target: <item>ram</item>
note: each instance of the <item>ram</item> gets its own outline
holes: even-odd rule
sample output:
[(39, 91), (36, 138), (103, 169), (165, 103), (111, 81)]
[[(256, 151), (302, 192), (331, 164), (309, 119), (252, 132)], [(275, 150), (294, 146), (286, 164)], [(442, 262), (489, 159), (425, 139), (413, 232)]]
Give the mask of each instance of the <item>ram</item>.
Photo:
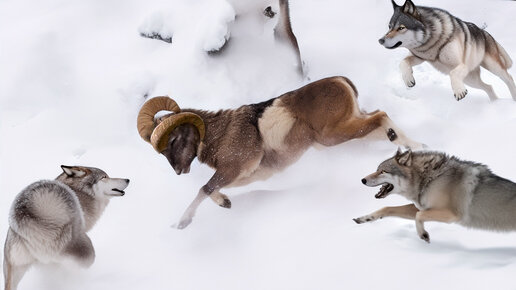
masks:
[[(216, 112), (191, 109), (181, 110), (174, 100), (168, 97), (158, 97), (148, 100), (142, 107), (138, 116), (137, 125), (140, 136), (152, 145), (157, 152), (165, 156), (177, 174), (188, 173), (192, 162), (195, 158), (215, 169), (214, 175), (200, 190), (197, 196), (187, 209), (178, 224), (178, 228), (182, 229), (190, 224), (198, 206), (208, 196), (219, 205), (230, 209), (231, 203), (227, 196), (220, 192), (221, 188), (245, 185), (257, 180), (263, 180), (293, 163), (311, 146), (317, 143), (326, 146), (332, 146), (377, 132), (395, 144), (409, 148), (420, 148), (421, 144), (413, 141), (405, 136), (382, 110), (366, 114), (358, 106), (356, 88), (350, 80), (344, 77), (331, 77), (316, 81), (298, 89), (261, 103), (242, 106), (236, 109), (223, 110)], [(160, 111), (172, 111), (160, 117), (154, 117)]]

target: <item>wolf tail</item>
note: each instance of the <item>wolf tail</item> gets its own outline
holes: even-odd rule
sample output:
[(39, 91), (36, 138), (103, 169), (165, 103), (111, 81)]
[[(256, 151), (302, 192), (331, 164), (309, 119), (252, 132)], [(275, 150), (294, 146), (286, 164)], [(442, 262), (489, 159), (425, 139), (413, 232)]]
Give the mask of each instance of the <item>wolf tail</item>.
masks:
[(499, 59), (501, 65), (506, 69), (508, 69), (512, 67), (513, 62), (512, 60), (506, 51), (488, 32), (484, 30), (484, 33), (486, 37), (486, 48), (488, 52), (491, 56)]
[(504, 48), (497, 42), (496, 43), (500, 58), (503, 62), (506, 69), (508, 69), (512, 67), (513, 62), (512, 60)]

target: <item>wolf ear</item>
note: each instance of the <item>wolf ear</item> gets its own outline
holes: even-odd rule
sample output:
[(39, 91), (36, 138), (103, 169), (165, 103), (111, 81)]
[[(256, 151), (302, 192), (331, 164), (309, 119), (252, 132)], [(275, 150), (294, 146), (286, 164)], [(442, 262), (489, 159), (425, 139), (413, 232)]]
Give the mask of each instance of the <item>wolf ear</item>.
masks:
[(397, 10), (395, 9), (401, 6), (398, 6), (394, 0), (391, 0), (392, 4), (394, 9)]
[(72, 177), (81, 177), (85, 175), (87, 173), (81, 169), (76, 167), (70, 166), (61, 165), (61, 167), (63, 171), (67, 176)]
[(398, 153), (399, 151), (397, 152), (396, 157), (397, 162), (401, 165), (407, 166), (411, 166), (412, 162), (412, 152), (410, 149), (402, 153)]
[(404, 13), (409, 14), (417, 18), (419, 18), (419, 13), (416, 6), (415, 5), (411, 0), (406, 0), (405, 4), (403, 5), (402, 10)]

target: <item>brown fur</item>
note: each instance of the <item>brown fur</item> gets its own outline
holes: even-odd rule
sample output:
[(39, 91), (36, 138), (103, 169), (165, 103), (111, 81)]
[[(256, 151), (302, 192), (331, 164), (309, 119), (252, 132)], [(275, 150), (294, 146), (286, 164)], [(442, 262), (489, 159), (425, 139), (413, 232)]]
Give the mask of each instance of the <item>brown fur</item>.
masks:
[[(196, 113), (204, 120), (206, 131), (205, 137), (202, 142), (195, 138), (195, 127), (182, 125), (178, 127), (172, 132), (167, 150), (163, 152), (178, 174), (189, 171), (189, 167), (195, 156), (183, 154), (184, 150), (196, 149), (199, 162), (205, 163), (216, 170), (215, 174), (201, 189), (197, 197), (185, 214), (179, 226), (181, 228), (189, 224), (197, 206), (206, 196), (210, 196), (221, 206), (230, 208), (230, 200), (218, 191), (223, 187), (244, 185), (256, 180), (268, 178), (274, 173), (283, 169), (297, 160), (315, 142), (329, 147), (352, 139), (364, 137), (374, 131), (380, 131), (385, 138), (389, 132), (395, 132), (391, 140), (398, 145), (409, 147), (417, 147), (421, 145), (408, 139), (393, 123), (384, 111), (376, 111), (369, 114), (361, 111), (357, 102), (357, 90), (350, 80), (344, 77), (330, 77), (309, 84), (303, 87), (262, 103), (242, 106), (236, 109), (213, 112), (189, 109), (183, 111)], [(179, 140), (192, 140), (179, 146), (177, 130), (182, 130)]]

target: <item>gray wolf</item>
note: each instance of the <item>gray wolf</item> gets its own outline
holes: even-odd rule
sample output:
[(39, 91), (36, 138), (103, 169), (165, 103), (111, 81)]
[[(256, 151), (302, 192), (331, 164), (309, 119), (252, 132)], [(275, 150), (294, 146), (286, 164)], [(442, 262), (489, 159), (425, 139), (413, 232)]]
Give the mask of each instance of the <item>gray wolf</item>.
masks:
[[(191, 109), (180, 110), (175, 101), (167, 97), (157, 97), (146, 102), (141, 109), (138, 118), (138, 131), (144, 140), (151, 143), (156, 151), (165, 156), (177, 174), (189, 172), (191, 163), (196, 156), (199, 161), (208, 165), (216, 170), (215, 174), (202, 188), (179, 222), (178, 228), (183, 228), (190, 224), (197, 208), (204, 199), (209, 196), (220, 206), (228, 208), (232, 205), (229, 199), (219, 191), (225, 187), (246, 185), (256, 180), (262, 180), (294, 163), (311, 145), (318, 144), (326, 146), (333, 146), (355, 138), (360, 138), (374, 133), (399, 145), (412, 148), (419, 148), (423, 145), (411, 140), (399, 129), (395, 125), (385, 112), (379, 111), (365, 113), (359, 108), (356, 88), (350, 80), (344, 77), (330, 77), (309, 84), (298, 89), (261, 103), (242, 106), (238, 108), (214, 112)], [(164, 110), (175, 112), (155, 119), (155, 114)]]
[(69, 258), (88, 268), (95, 260), (95, 252), (90, 239), (86, 233), (92, 228), (103, 212), (112, 196), (124, 196), (124, 190), (129, 184), (129, 179), (111, 178), (103, 171), (97, 168), (77, 166), (66, 166), (61, 166), (63, 172), (54, 180), (41, 180), (30, 185), (21, 191), (16, 197), (11, 207), (9, 219), (9, 227), (4, 249), (4, 262), (3, 267), (5, 282), (5, 290), (16, 290), (19, 282), (30, 266), (36, 263), (43, 263), (58, 262), (65, 258)]
[(392, 0), (394, 12), (389, 24), (389, 32), (379, 40), (380, 44), (389, 49), (404, 47), (410, 51), (410, 55), (401, 62), (400, 67), (403, 79), (407, 87), (413, 87), (415, 83), (412, 67), (427, 61), (438, 70), (450, 76), (452, 89), (456, 100), (462, 100), (468, 92), (465, 85), (486, 91), (491, 101), (498, 98), (491, 86), (483, 82), (480, 75), (480, 67), (484, 68), (501, 78), (507, 85), (514, 100), (516, 100), (516, 86), (512, 77), (507, 71), (512, 65), (512, 60), (502, 46), (486, 31), (469, 22), (465, 22), (442, 9), (419, 6), (415, 6), (411, 0), (407, 0), (403, 6), (399, 6)]
[(402, 153), (399, 149), (395, 156), (384, 161), (378, 166), (377, 171), (362, 179), (362, 183), (369, 187), (381, 186), (380, 190), (374, 197), (383, 198), (393, 193), (400, 194), (412, 202), (407, 205), (383, 208), (370, 214), (354, 219), (359, 224), (372, 221), (391, 216), (414, 220), (418, 236), (425, 241), (430, 242), (430, 237), (423, 224), (428, 221), (435, 221), (449, 223), (456, 223), (466, 227), (497, 231), (511, 231), (516, 230), (516, 183), (493, 174), (486, 165), (458, 159), (439, 152), (413, 152), (409, 150)]

